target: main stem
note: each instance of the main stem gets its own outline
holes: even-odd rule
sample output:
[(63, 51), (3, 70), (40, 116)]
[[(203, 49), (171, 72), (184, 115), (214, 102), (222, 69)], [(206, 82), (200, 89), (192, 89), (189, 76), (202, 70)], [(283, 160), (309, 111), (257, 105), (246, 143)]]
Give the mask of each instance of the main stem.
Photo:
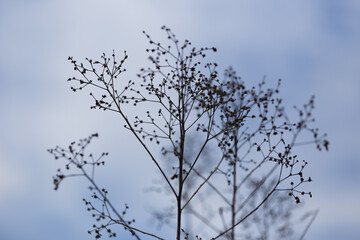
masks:
[(183, 181), (184, 154), (185, 138), (185, 105), (184, 96), (183, 77), (180, 77), (179, 81), (180, 85), (179, 96), (179, 104), (178, 102), (179, 109), (178, 109), (180, 125), (180, 144), (179, 165), (179, 176), (177, 202), (177, 235), (176, 240), (180, 240), (181, 234), (181, 228), (182, 206), (182, 194), (184, 182)]
[[(180, 149), (179, 164), (179, 183), (178, 187), (177, 206), (177, 240), (180, 240), (181, 232), (181, 226), (182, 206), (182, 201), (183, 182), (183, 167), (184, 147), (185, 133), (184, 135), (182, 130), (181, 135)], [(180, 126), (182, 125), (181, 123)]]
[[(235, 224), (235, 220), (236, 212), (235, 208), (236, 206), (236, 202), (237, 184), (237, 166), (238, 150), (237, 145), (238, 141), (237, 136), (237, 132), (235, 132), (234, 135), (234, 154), (233, 173), (233, 193), (231, 207), (231, 218), (232, 222), (231, 225), (234, 226)], [(231, 233), (231, 240), (235, 240), (235, 228), (232, 228)]]

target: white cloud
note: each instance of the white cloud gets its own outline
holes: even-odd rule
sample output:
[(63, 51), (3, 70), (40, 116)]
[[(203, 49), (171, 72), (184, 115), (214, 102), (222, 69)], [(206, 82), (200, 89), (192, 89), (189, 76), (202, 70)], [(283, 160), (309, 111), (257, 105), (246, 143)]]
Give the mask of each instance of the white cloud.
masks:
[(2, 196), (0, 199), (0, 206), (3, 206), (3, 204), (15, 197), (18, 197), (24, 189), (26, 180), (21, 168), (14, 163), (14, 159), (5, 155), (4, 151), (0, 151), (0, 195)]

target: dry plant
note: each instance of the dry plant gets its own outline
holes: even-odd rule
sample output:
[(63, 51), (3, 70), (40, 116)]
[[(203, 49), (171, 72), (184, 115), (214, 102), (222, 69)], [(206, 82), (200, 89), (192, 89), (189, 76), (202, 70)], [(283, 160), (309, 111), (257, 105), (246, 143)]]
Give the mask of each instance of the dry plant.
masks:
[[(121, 60), (117, 59), (114, 52), (109, 58), (104, 53), (99, 61), (86, 58), (86, 63), (79, 63), (71, 57), (68, 58), (80, 76), (67, 79), (76, 84), (70, 88), (75, 92), (88, 88), (95, 104), (90, 108), (110, 111), (120, 115), (126, 129), (132, 133), (157, 169), (173, 201), (172, 211), (165, 214), (170, 219), (167, 223), (175, 225), (174, 239), (202, 239), (195, 228), (190, 231), (184, 227), (184, 216), (196, 218), (200, 229), (206, 229), (208, 239), (237, 239), (242, 235), (240, 226), (249, 223), (250, 218), (262, 207), (269, 207), (272, 195), (284, 193), (299, 203), (303, 194), (312, 197), (312, 193), (304, 190), (303, 186), (312, 180), (303, 172), (308, 162), (299, 158), (294, 151), (295, 146), (306, 144), (314, 144), (319, 149), (328, 148), (329, 142), (312, 125), (314, 121), (312, 114), (314, 107), (314, 97), (301, 108), (295, 108), (299, 117), (297, 121), (291, 121), (282, 104), (282, 99), (278, 96), (280, 80), (275, 88), (265, 88), (265, 80), (254, 87), (247, 87), (232, 68), (227, 69), (221, 81), (217, 69), (217, 64), (204, 62), (208, 52), (217, 52), (216, 48), (193, 48), (188, 40), (180, 43), (170, 29), (162, 26), (170, 43), (166, 46), (153, 40), (149, 35), (144, 32), (151, 46), (147, 51), (150, 55), (152, 67), (140, 69), (139, 82), (121, 79), (121, 74), (126, 70), (123, 66), (128, 57), (126, 53)], [(102, 158), (108, 154), (104, 153), (97, 158), (86, 152), (86, 148), (98, 134), (93, 134), (87, 138), (72, 143), (66, 148), (57, 147), (48, 151), (56, 158), (65, 161), (65, 171), (59, 169), (53, 180), (56, 190), (65, 178), (80, 176), (84, 177), (89, 181), (93, 200), (83, 200), (96, 222), (88, 232), (98, 238), (107, 233), (109, 237), (117, 237), (112, 227), (120, 225), (137, 239), (147, 238), (164, 239), (159, 232), (146, 232), (135, 226), (135, 221), (126, 216), (127, 204), (124, 210), (117, 210), (108, 196), (108, 191), (98, 185), (94, 176), (95, 167), (105, 164)], [(131, 118), (124, 107), (127, 104), (137, 105), (144, 104), (149, 110)], [(199, 210), (202, 206), (209, 206), (217, 212), (208, 217), (206, 211)], [(191, 150), (186, 144), (191, 137), (197, 139)], [(164, 156), (160, 160), (155, 154), (161, 151)], [(262, 215), (256, 215), (255, 221), (261, 221)], [(274, 198), (273, 204), (283, 204)], [(211, 149), (210, 158), (206, 149)], [(276, 216), (286, 215), (286, 211)]]

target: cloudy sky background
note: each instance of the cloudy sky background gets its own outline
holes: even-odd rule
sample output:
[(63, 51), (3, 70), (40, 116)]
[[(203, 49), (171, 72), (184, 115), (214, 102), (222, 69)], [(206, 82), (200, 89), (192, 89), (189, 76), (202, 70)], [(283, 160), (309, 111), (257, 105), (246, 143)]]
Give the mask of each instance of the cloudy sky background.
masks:
[(307, 170), (314, 180), (310, 187), (315, 196), (306, 203), (306, 210), (320, 209), (320, 213), (308, 233), (307, 239), (334, 240), (341, 239), (354, 240), (360, 238), (360, 209), (359, 205), (360, 163), (359, 144), (360, 126), (360, 2), (356, 0), (236, 1), (213, 1), (109, 0), (96, 1), (92, 0), (1, 0), (0, 5), (0, 230), (0, 238), (5, 240), (36, 239), (94, 239), (85, 233), (92, 222), (81, 200), (88, 193), (85, 182), (78, 180), (66, 181), (57, 192), (53, 191), (51, 178), (60, 165), (45, 150), (56, 145), (66, 146), (69, 142), (99, 131), (100, 137), (94, 144), (94, 150), (111, 152), (106, 167), (100, 171), (100, 181), (114, 193), (120, 208), (126, 203), (130, 204), (130, 213), (137, 217), (138, 224), (152, 230), (150, 216), (146, 212), (162, 200), (153, 195), (144, 195), (143, 190), (154, 178), (156, 171), (133, 137), (123, 129), (121, 119), (111, 114), (89, 110), (91, 99), (85, 91), (74, 95), (65, 79), (73, 75), (73, 70), (66, 58), (71, 55), (78, 59), (99, 57), (104, 52), (111, 53), (112, 49), (119, 53), (126, 49), (129, 55), (126, 78), (135, 80), (138, 69), (148, 65), (146, 52), (147, 42), (141, 31), (145, 30), (156, 39), (164, 39), (160, 27), (164, 24), (172, 28), (180, 39), (189, 38), (195, 46), (216, 46), (219, 52), (211, 57), (224, 68), (231, 65), (248, 84), (257, 83), (265, 74), (270, 83), (282, 78), (282, 95), (289, 105), (305, 103), (311, 95), (316, 94), (315, 114), (319, 128), (328, 133), (331, 144), (329, 152), (320, 152), (305, 147), (301, 155), (311, 163)]

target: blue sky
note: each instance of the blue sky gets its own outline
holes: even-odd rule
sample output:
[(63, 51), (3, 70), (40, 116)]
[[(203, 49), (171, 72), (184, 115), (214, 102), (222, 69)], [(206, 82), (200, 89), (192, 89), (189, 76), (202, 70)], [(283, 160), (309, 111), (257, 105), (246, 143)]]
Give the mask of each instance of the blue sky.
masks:
[[(302, 156), (310, 161), (309, 171), (314, 181), (310, 187), (315, 196), (305, 204), (308, 210), (320, 208), (320, 213), (307, 235), (307, 239), (333, 240), (342, 239), (354, 240), (360, 238), (359, 176), (360, 162), (359, 146), (360, 98), (360, 2), (355, 0), (237, 1), (233, 0), (219, 1), (189, 1), (141, 0), (137, 1), (107, 0), (98, 1), (92, 0), (1, 0), (0, 8), (0, 239), (8, 240), (29, 239), (93, 239), (86, 234), (91, 222), (81, 200), (88, 193), (82, 180), (65, 182), (59, 192), (54, 192), (51, 179), (59, 165), (45, 150), (56, 145), (66, 146), (69, 142), (86, 136), (94, 132), (100, 132), (100, 137), (93, 149), (112, 153), (107, 166), (100, 173), (102, 183), (110, 185), (109, 189), (119, 193), (119, 208), (126, 202), (131, 204), (131, 211), (146, 228), (151, 229), (150, 216), (145, 214), (152, 204), (162, 202), (154, 196), (144, 195), (143, 188), (154, 179), (155, 169), (145, 158), (132, 136), (123, 129), (121, 120), (115, 116), (88, 109), (91, 100), (86, 93), (73, 94), (66, 79), (74, 74), (66, 58), (70, 55), (80, 60), (86, 57), (96, 58), (104, 52), (128, 50), (129, 58), (125, 77), (135, 79), (138, 69), (147, 65), (146, 40), (141, 31), (145, 30), (157, 39), (163, 39), (160, 27), (165, 24), (173, 30), (180, 39), (189, 38), (195, 46), (216, 46), (219, 52), (211, 57), (223, 68), (232, 65), (247, 83), (257, 83), (266, 75), (269, 82), (283, 78), (282, 94), (290, 106), (304, 103), (311, 95), (316, 94), (315, 114), (319, 128), (328, 133), (331, 144), (329, 152), (318, 153), (312, 148), (304, 148)], [(143, 176), (130, 184), (126, 184), (135, 173)]]

